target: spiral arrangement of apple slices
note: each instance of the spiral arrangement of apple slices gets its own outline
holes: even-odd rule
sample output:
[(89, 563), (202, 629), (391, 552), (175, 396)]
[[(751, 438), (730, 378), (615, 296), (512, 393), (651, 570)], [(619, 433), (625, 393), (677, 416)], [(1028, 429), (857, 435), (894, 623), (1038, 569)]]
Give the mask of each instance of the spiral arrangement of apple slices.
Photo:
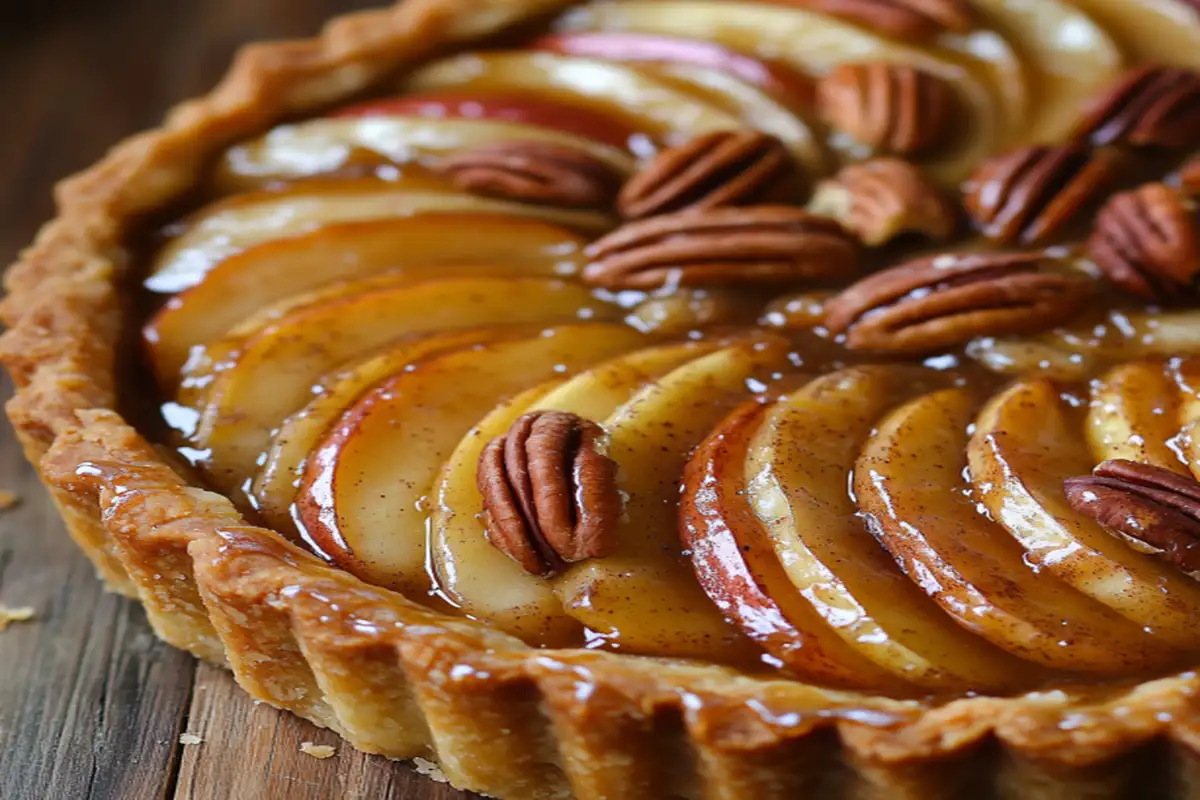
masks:
[[(1165, 358), (1196, 347), (1196, 313), (1121, 315), (1035, 337), (983, 340), (926, 362), (874, 363), (810, 332), (788, 335), (757, 325), (763, 294), (733, 290), (688, 295), (722, 308), (712, 329), (681, 292), (596, 292), (579, 280), (588, 243), (617, 224), (611, 213), (472, 195), (430, 165), (471, 147), (512, 141), (568, 146), (626, 177), (662, 147), (713, 131), (754, 127), (776, 136), (803, 174), (814, 181), (871, 150), (819, 122), (813, 108), (813, 81), (842, 64), (873, 61), (914, 65), (952, 85), (963, 106), (952, 141), (919, 159), (923, 171), (952, 186), (988, 157), (1020, 142), (1063, 140), (1081, 107), (1134, 61), (1151, 58), (1200, 67), (1200, 25), (1179, 23), (1175, 0), (971, 0), (976, 26), (914, 43), (797, 0), (613, 0), (569, 8), (523, 44), (444, 57), (415, 68), (373, 100), (279, 127), (228, 149), (210, 176), (211, 202), (167, 230), (144, 285), (158, 305), (143, 334), (175, 445), (205, 479), (257, 518), (363, 579), (484, 621), (539, 645), (604, 647), (637, 654), (770, 664), (817, 683), (901, 694), (1011, 690), (1080, 675), (1122, 677), (1165, 669), (1200, 649), (1200, 584), (1126, 546), (1066, 503), (1061, 481), (1111, 457), (1200, 473), (1200, 361)], [(600, 423), (624, 501), (614, 552), (547, 576), (529, 574), (486, 539), (476, 472), (484, 446), (532, 410), (563, 410)]]

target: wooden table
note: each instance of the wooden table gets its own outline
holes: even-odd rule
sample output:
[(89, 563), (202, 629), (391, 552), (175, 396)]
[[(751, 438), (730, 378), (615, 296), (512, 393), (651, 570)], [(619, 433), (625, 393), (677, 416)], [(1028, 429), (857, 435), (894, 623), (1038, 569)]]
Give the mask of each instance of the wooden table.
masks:
[[(430, 800), (471, 797), (417, 775), (409, 766), (357, 753), (330, 732), (251, 701), (223, 670), (203, 664), (155, 639), (138, 604), (103, 592), (86, 559), (75, 549), (6, 424), (0, 434), (0, 488), (18, 492), (20, 505), (0, 514), (0, 604), (35, 607), (37, 618), (0, 632), (0, 797), (4, 800), (141, 800), (148, 797), (199, 800), (270, 800), (274, 798), (404, 798)], [(168, 104), (211, 87), (239, 43), (250, 39), (310, 35), (331, 13), (372, 4), (367, 0), (47, 0), (13, 3), (0, 0), (0, 261), (8, 262), (52, 212), (50, 192), (53, 181), (94, 161), (110, 145), (135, 130), (154, 124)], [(336, 757), (320, 761), (299, 751), (304, 741), (338, 746)], [(17, 6), (42, 9), (19, 20), (4, 16)], [(185, 731), (201, 736), (202, 744), (181, 746), (178, 739)]]

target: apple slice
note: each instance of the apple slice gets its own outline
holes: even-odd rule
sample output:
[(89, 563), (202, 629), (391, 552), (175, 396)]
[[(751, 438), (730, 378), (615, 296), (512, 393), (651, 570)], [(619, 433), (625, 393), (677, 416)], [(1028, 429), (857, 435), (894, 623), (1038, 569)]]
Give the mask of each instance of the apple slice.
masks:
[(994, 689), (1011, 687), (1030, 668), (954, 624), (921, 590), (908, 580), (866, 529), (848, 489), (856, 459), (877, 422), (890, 407), (927, 388), (926, 373), (913, 368), (877, 366), (844, 369), (816, 379), (771, 409), (750, 443), (745, 464), (750, 505), (767, 530), (780, 563), (799, 592), (844, 641), (876, 665), (925, 689)]
[(1188, 465), (1193, 476), (1200, 481), (1200, 359), (1193, 358), (1173, 359), (1168, 365), (1169, 374), (1179, 393), (1179, 418), (1182, 427), (1176, 441), (1181, 450), (1181, 456)]
[(789, 107), (796, 109), (810, 109), (815, 100), (814, 83), (808, 75), (774, 59), (754, 57), (728, 49), (715, 42), (655, 34), (593, 31), (546, 35), (535, 41), (531, 48), (576, 57), (631, 63), (666, 63), (695, 66), (723, 72), (766, 91)]
[(1085, 13), (1118, 41), (1121, 48), (1132, 60), (1155, 64), (1167, 64), (1200, 69), (1200, 13), (1189, 3), (1178, 0), (1071, 0)]
[(1200, 632), (1193, 622), (1200, 611), (1200, 584), (1129, 547), (1090, 519), (1069, 507), (1062, 488), (1064, 478), (1088, 474), (1094, 464), (1080, 430), (1071, 430), (1078, 419), (1069, 419), (1055, 387), (1046, 380), (1018, 383), (995, 397), (980, 414), (968, 450), (971, 475), (979, 499), (1025, 550), (1027, 563), (1044, 570), (1153, 633), (1161, 641), (1176, 647), (1195, 649), (1200, 643)]
[(293, 179), (331, 173), (345, 166), (356, 152), (367, 152), (398, 165), (425, 160), (451, 151), (504, 141), (540, 142), (565, 146), (587, 152), (622, 173), (630, 173), (635, 166), (628, 152), (592, 139), (546, 127), (486, 119), (453, 118), (438, 119), (416, 116), (374, 116), (322, 118), (275, 128), (263, 136), (231, 148), (218, 166), (214, 178), (216, 188), (223, 192), (241, 191), (281, 179)]
[(1190, 475), (1180, 450), (1179, 389), (1165, 372), (1162, 363), (1133, 362), (1117, 366), (1092, 384), (1092, 395), (1087, 418), (1086, 434), (1095, 463), (1111, 459), (1125, 459), (1166, 468), (1184, 475)]
[(1053, 669), (1122, 675), (1170, 663), (1173, 653), (1137, 626), (1050, 575), (1033, 571), (1023, 560), (1024, 550), (998, 525), (977, 512), (964, 490), (968, 428), (977, 405), (970, 393), (961, 389), (949, 389), (919, 397), (889, 415), (865, 446), (854, 470), (854, 490), (868, 527), (909, 578), (965, 628), (1025, 660)]
[(175, 376), (186, 362), (190, 348), (216, 340), (242, 319), (289, 296), (316, 289), (337, 281), (349, 281), (385, 272), (425, 277), (472, 270), (486, 263), (489, 269), (531, 276), (572, 275), (582, 267), (584, 239), (576, 233), (544, 221), (507, 215), (472, 213), (444, 213), (336, 224), (300, 236), (260, 244), (217, 264), (197, 285), (170, 299), (146, 326), (143, 332), (159, 377)]
[(759, 371), (770, 372), (784, 362), (787, 346), (784, 341), (766, 337), (726, 347), (683, 365), (641, 390), (603, 423), (609, 435), (608, 454), (619, 466), (619, 487), (627, 496), (625, 512), (616, 533), (617, 545), (610, 557), (578, 563), (552, 580), (567, 612), (616, 648), (644, 654), (726, 659), (750, 646), (737, 629), (729, 624), (699, 586), (677, 535), (677, 519), (680, 477), (690, 452), (723, 417), (748, 396), (748, 388)]
[[(560, 31), (632, 32), (712, 41), (729, 50), (772, 58), (801, 71), (822, 75), (842, 63), (878, 60), (908, 64), (923, 69), (948, 80), (956, 89), (968, 113), (960, 132), (961, 144), (929, 166), (931, 172), (946, 182), (956, 182), (966, 177), (1021, 124), (1014, 109), (1004, 106), (1005, 95), (993, 90), (976, 65), (967, 63), (962, 57), (939, 50), (909, 46), (827, 16), (792, 7), (755, 3), (732, 3), (719, 0), (620, 0), (587, 6), (566, 13), (556, 24)], [(863, 155), (858, 147), (842, 137), (835, 137), (830, 143), (852, 158)]]
[(1066, 139), (1076, 125), (1080, 109), (1119, 75), (1125, 63), (1121, 48), (1112, 39), (1109, 31), (1090, 16), (1084, 4), (1050, 0), (973, 0), (972, 4), (986, 17), (991, 30), (977, 31), (965, 37), (949, 36), (939, 40), (968, 55), (982, 54), (986, 57), (992, 50), (991, 46), (999, 36), (1004, 36), (1020, 55), (1016, 65), (1030, 86), (1026, 93), (1031, 112), (1015, 122), (1024, 122), (1015, 129), (1020, 139), (1027, 142), (1056, 142)]
[(430, 119), (464, 119), (487, 120), (550, 128), (605, 144), (623, 150), (635, 131), (612, 117), (579, 104), (563, 102), (524, 94), (436, 92), (424, 95), (419, 94), (368, 101), (339, 110), (331, 116), (338, 118), (396, 116)]
[(200, 283), (206, 273), (224, 259), (266, 242), (304, 235), (325, 226), (356, 221), (392, 219), (437, 212), (473, 212), (530, 217), (584, 231), (599, 232), (611, 227), (611, 220), (601, 214), (496, 200), (461, 193), (444, 184), (420, 183), (411, 178), (398, 183), (372, 179), (353, 180), (310, 180), (290, 186), (286, 191), (262, 191), (241, 195), (210, 205), (186, 221), (186, 229), (157, 253), (144, 286), (155, 293), (176, 293)]
[(791, 583), (776, 556), (767, 532), (746, 501), (745, 459), (750, 439), (763, 421), (765, 406), (756, 399), (743, 404), (717, 426), (691, 457), (685, 470), (679, 524), (681, 536), (688, 549), (698, 581), (724, 615), (738, 623), (745, 634), (804, 679), (839, 687), (910, 693), (915, 688), (876, 666), (842, 640)]
[(410, 91), (526, 92), (537, 96), (580, 98), (619, 119), (630, 120), (637, 129), (658, 139), (685, 139), (714, 130), (734, 129), (741, 126), (740, 120), (692, 95), (671, 87), (632, 67), (616, 63), (569, 57), (547, 52), (517, 52), (474, 53), (447, 58), (417, 70), (405, 79), (404, 88)]
[(432, 487), (442, 465), (473, 426), (506, 398), (615, 354), (637, 348), (646, 338), (623, 325), (581, 324), (558, 327), (536, 337), (491, 343), (438, 355), (378, 385), (345, 412), (313, 452), (296, 499), (297, 521), (304, 537), (335, 562), (372, 583), (411, 592), (426, 587), (426, 523)]
[(439, 588), (466, 613), (530, 641), (545, 641), (546, 620), (558, 620), (577, 632), (582, 627), (565, 613), (549, 581), (529, 574), (487, 541), (484, 524), (478, 513), (483, 501), (475, 481), (481, 450), (496, 437), (504, 434), (518, 416), (534, 408), (568, 411), (592, 420), (603, 420), (637, 390), (673, 368), (712, 349), (711, 345), (688, 344), (657, 347), (634, 351), (574, 376), (556, 389), (536, 398), (521, 397), (496, 409), (463, 438), (437, 478), (430, 528), (431, 560), (437, 572)]
[(214, 377), (203, 395), (204, 406), (193, 446), (210, 452), (202, 462), (214, 484), (228, 492), (255, 473), (258, 460), (268, 448), (270, 433), (291, 413), (304, 406), (316, 382), (327, 373), (403, 336), (458, 327), (527, 322), (556, 323), (579, 319), (614, 319), (621, 309), (594, 301), (585, 286), (530, 278), (459, 278), (415, 283), (399, 280), (393, 288), (346, 295), (339, 300), (304, 307), (272, 324), (243, 343), (228, 361), (214, 365)]
[(309, 454), (342, 414), (370, 389), (382, 381), (403, 371), (418, 360), (449, 350), (532, 335), (537, 332), (537, 324), (512, 324), (499, 326), (448, 330), (413, 339), (405, 339), (374, 356), (324, 378), (313, 388), (314, 397), (308, 404), (285, 419), (271, 438), (269, 449), (252, 485), (253, 503), (260, 516), (275, 530), (287, 532), (295, 528), (291, 509)]

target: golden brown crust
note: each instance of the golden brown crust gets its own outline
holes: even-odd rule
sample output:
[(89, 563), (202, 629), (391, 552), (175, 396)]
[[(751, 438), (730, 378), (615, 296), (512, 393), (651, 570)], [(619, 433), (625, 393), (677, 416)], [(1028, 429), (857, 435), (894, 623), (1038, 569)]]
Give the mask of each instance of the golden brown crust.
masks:
[(179, 106), (160, 129), (127, 140), (95, 167), (58, 188), (59, 213), (5, 278), (9, 294), (0, 314), (12, 329), (0, 340), (0, 358), (20, 388), (8, 409), (26, 451), (43, 475), (73, 534), (112, 588), (140, 597), (160, 637), (199, 656), (228, 665), (251, 695), (328, 726), (362, 749), (395, 757), (435, 755), (455, 785), (508, 798), (700, 796), (719, 799), (863, 796), (926, 798), (972, 790), (1025, 798), (1119, 797), (1144, 779), (1147, 764), (1177, 779), (1161, 796), (1185, 796), (1194, 777), (1200, 717), (1193, 699), (1200, 680), (1189, 672), (1088, 701), (1057, 691), (1011, 698), (967, 698), (939, 707), (820, 689), (789, 680), (748, 678), (725, 668), (582, 651), (538, 651), (480, 624), (442, 616), (328, 566), (268, 530), (248, 525), (224, 497), (190, 486), (114, 409), (114, 363), (121, 322), (117, 285), (130, 259), (122, 242), (141, 215), (182, 198), (218, 150), (289, 116), (353, 98), (401, 67), (448, 43), (479, 37), (524, 17), (565, 5), (566, 0), (411, 0), (390, 9), (342, 17), (312, 41), (253, 46), (244, 50), (227, 79), (207, 97)]

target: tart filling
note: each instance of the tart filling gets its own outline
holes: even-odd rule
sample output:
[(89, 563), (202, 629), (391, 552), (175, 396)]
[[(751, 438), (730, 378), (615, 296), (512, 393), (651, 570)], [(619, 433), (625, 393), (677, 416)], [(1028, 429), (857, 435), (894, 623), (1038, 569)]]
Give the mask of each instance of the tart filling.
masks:
[[(156, 387), (159, 413), (135, 417), (140, 437), (104, 408), (106, 388), (55, 374), (56, 404), (31, 413), (28, 387), (13, 412), (35, 458), (58, 436), (43, 468), (68, 511), (99, 502), (105, 519), (76, 523), (104, 570), (136, 584), (161, 634), (211, 658), (228, 658), (245, 686), (389, 755), (419, 751), (435, 700), (424, 668), (535, 681), (547, 698), (557, 668), (651, 674), (644, 697), (707, 687), (710, 713), (743, 719), (761, 691), (882, 731), (903, 728), (887, 746), (915, 753), (941, 720), (964, 741), (976, 741), (988, 723), (950, 722), (976, 699), (999, 713), (1058, 698), (1120, 717), (1126, 691), (1166, 697), (1200, 650), (1192, 620), (1200, 605), (1200, 459), (1193, 433), (1200, 411), (1196, 168), (1188, 148), (1200, 132), (1200, 22), (1177, 7), (1147, 2), (881, 3), (871, 14), (842, 3), (611, 0), (587, 5), (529, 4), (529, 24), (395, 68), (224, 143), (194, 181), (187, 207), (130, 253), (142, 343), (127, 386)], [(364, 737), (323, 625), (348, 648), (355, 637), (396, 647), (421, 709), (364, 676), (355, 688), (415, 715), (394, 739)], [(21, 382), (53, 373), (48, 343), (11, 356), (33, 325), (10, 303), (9, 367)], [(493, 781), (456, 765), (465, 784), (525, 796), (527, 757)], [(623, 777), (606, 788), (572, 772), (573, 791), (596, 797), (664, 783)], [(141, 437), (174, 451), (175, 476)], [(575, 739), (570, 761), (606, 746)], [(34, 256), (9, 286), (38, 273)]]

